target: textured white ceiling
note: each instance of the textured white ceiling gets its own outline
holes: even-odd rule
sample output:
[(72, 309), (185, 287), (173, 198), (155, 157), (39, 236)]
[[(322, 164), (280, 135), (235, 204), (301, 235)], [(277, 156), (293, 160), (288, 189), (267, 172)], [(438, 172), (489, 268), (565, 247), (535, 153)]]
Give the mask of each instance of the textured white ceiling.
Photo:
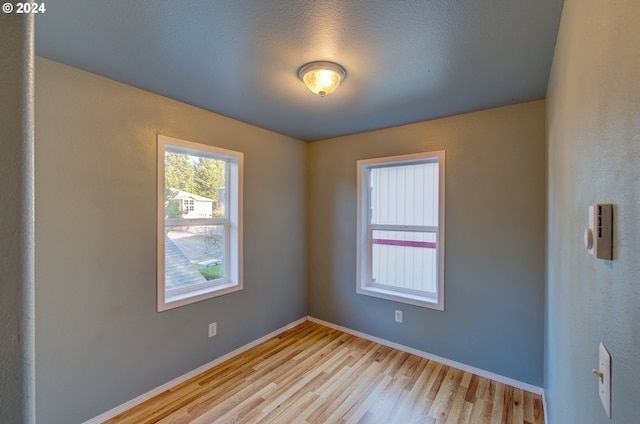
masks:
[[(131, 1), (46, 0), (47, 12), (36, 16), (36, 54), (302, 140), (311, 141), (544, 98), (562, 8), (563, 0), (207, 0), (191, 1), (169, 0)], [(323, 99), (310, 93), (297, 78), (298, 67), (312, 60), (331, 60), (345, 66), (348, 76), (337, 91)]]

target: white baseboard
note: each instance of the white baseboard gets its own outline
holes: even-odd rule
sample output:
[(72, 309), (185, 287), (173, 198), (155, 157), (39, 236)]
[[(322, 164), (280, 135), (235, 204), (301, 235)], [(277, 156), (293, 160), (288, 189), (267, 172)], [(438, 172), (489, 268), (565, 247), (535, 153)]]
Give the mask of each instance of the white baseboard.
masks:
[(539, 395), (543, 395), (543, 389), (539, 387), (507, 377), (477, 368), (422, 351), (376, 337), (334, 324), (310, 316), (306, 318), (310, 321), (368, 340), (430, 360), (484, 377)]
[(223, 356), (201, 366), (137, 397), (83, 423), (84, 424), (99, 424), (120, 414), (205, 371), (227, 360), (248, 350), (269, 339), (306, 321), (310, 321), (368, 340), (449, 366), (503, 383), (533, 393), (542, 395), (545, 423), (548, 424), (546, 403), (543, 389), (539, 387), (451, 360), (363, 333), (325, 321), (309, 316), (307, 316), (280, 328)]
[(273, 337), (306, 321), (306, 316), (272, 332), (229, 353), (199, 367), (160, 386), (145, 393), (137, 397), (83, 423), (84, 424), (100, 424), (134, 407), (191, 378), (231, 358), (244, 352)]

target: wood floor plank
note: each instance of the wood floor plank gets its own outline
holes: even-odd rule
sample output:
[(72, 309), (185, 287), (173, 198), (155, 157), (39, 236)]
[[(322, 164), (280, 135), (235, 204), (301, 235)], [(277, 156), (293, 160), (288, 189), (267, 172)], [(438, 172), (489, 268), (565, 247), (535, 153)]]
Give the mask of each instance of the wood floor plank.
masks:
[(455, 424), (543, 424), (542, 397), (522, 390), (332, 329), (315, 323), (305, 322), (208, 370), (105, 422), (109, 424), (210, 424), (214, 423), (277, 424), (394, 424)]
[(447, 413), (447, 418), (445, 423), (457, 423), (462, 415), (464, 408), (464, 399), (466, 395), (466, 388), (460, 383), (455, 391), (455, 396), (454, 396), (449, 409)]
[(523, 390), (519, 389), (514, 389), (513, 405), (513, 414), (511, 420), (513, 422), (524, 422), (524, 394)]

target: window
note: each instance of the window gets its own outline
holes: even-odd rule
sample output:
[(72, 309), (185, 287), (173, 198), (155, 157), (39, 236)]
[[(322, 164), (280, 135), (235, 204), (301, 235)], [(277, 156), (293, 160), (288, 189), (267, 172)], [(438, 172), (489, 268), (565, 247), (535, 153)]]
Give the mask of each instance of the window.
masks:
[(444, 311), (444, 151), (432, 152), (357, 161), (358, 194), (357, 293)]
[(243, 154), (237, 152), (158, 135), (157, 214), (157, 296), (158, 312), (240, 290), (243, 286), (242, 279), (242, 184)]

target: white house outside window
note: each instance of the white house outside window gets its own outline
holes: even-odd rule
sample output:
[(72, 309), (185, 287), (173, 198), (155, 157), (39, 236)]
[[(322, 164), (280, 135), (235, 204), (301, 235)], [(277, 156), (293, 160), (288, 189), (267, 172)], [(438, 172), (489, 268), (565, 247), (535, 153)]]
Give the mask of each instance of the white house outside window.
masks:
[(242, 289), (242, 183), (243, 153), (158, 135), (158, 140), (157, 217), (157, 297), (158, 311), (166, 310)]
[(444, 151), (415, 154), (357, 161), (358, 177), (358, 244), (357, 293), (440, 310), (444, 310)]

